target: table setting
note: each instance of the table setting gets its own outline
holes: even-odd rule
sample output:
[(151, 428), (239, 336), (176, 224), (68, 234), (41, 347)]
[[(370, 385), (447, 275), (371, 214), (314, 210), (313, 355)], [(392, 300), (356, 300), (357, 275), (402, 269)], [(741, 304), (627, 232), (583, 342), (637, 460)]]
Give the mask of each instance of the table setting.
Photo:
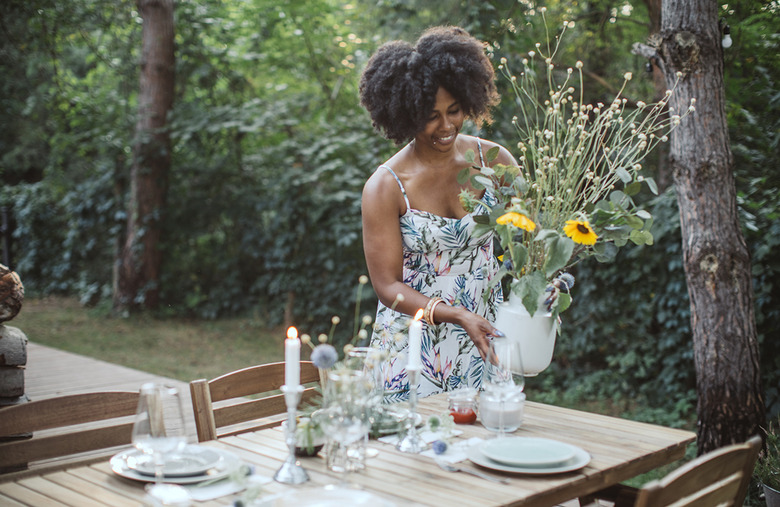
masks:
[[(413, 320), (410, 326), (410, 394), (408, 402), (385, 403), (383, 366), (386, 356), (372, 347), (347, 347), (343, 359), (319, 364), (323, 397), (312, 407), (299, 407), (301, 387), (299, 374), (301, 342), (294, 327), (289, 329), (285, 345), (285, 383), (280, 387), (287, 409), (287, 420), (279, 427), (200, 444), (187, 443), (182, 436), (181, 395), (174, 389), (161, 386), (143, 386), (133, 433), (134, 448), (117, 453), (109, 462), (113, 473), (128, 480), (146, 483), (144, 504), (187, 506), (209, 501), (243, 507), (304, 505), (331, 506), (366, 505), (385, 507), (396, 505), (399, 492), (385, 486), (378, 489), (377, 474), (404, 472), (407, 485), (445, 480), (456, 497), (468, 498), (487, 487), (496, 498), (517, 495), (517, 486), (532, 492), (550, 480), (560, 483), (592, 463), (592, 454), (572, 442), (582, 442), (582, 437), (572, 437), (571, 430), (557, 433), (533, 423), (526, 428), (526, 397), (521, 351), (512, 341), (497, 336), (492, 340), (480, 389), (461, 388), (418, 400), (414, 393), (422, 366), (415, 344), (421, 335)], [(474, 479), (445, 479), (451, 475), (471, 475)]]

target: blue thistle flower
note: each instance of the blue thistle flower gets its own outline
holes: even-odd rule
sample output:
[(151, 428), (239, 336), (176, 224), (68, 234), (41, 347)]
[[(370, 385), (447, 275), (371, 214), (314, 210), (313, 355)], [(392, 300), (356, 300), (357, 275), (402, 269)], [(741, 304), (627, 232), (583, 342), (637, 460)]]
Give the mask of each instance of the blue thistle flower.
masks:
[(506, 271), (512, 271), (514, 266), (511, 258), (506, 258), (503, 263), (505, 268), (508, 270)]
[(445, 453), (448, 447), (446, 442), (442, 440), (437, 440), (432, 444), (432, 448), (435, 454), (439, 455)]
[(327, 369), (333, 366), (338, 359), (338, 354), (335, 348), (329, 344), (325, 343), (316, 346), (311, 353), (311, 362), (318, 368), (323, 369)]
[(560, 274), (557, 278), (560, 282), (560, 288), (559, 286), (560, 291), (564, 293), (568, 293), (575, 284), (575, 280), (574, 276), (569, 273), (565, 272)]

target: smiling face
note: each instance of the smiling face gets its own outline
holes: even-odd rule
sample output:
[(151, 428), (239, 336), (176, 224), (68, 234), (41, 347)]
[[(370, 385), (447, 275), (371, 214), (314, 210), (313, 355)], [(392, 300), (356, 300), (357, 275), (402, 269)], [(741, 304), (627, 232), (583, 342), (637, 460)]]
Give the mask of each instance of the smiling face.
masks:
[(465, 120), (465, 116), (459, 102), (444, 88), (440, 87), (437, 91), (435, 105), (423, 130), (417, 133), (415, 140), (415, 144), (428, 146), (438, 151), (447, 151), (452, 148)]

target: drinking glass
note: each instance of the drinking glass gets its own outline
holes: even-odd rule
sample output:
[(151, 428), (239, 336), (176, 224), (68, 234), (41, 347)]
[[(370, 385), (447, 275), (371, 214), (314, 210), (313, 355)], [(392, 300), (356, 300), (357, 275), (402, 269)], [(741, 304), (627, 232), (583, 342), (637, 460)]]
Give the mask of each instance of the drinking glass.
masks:
[(483, 373), (483, 385), (485, 389), (498, 392), (502, 390), (512, 391), (523, 390), (525, 384), (521, 349), (520, 342), (504, 337), (492, 337), (490, 344), (490, 349)]
[(519, 395), (523, 395), (522, 391), (525, 384), (520, 343), (507, 337), (495, 337), (491, 339), (488, 359), (485, 363), (483, 374), (483, 387), (485, 391), (485, 398), (490, 403), (480, 407), (484, 425), (485, 416), (489, 413), (493, 415), (492, 419), (497, 419), (490, 425), (497, 428), (497, 438), (503, 437), (507, 428), (505, 418), (509, 417), (513, 419), (509, 431), (517, 430), (515, 422), (518, 405), (522, 411), (522, 400), (519, 400)]
[(146, 489), (153, 501), (166, 505), (175, 500), (176, 504), (188, 504), (189, 495), (184, 488), (173, 484), (163, 484), (163, 475), (166, 458), (182, 451), (186, 444), (187, 439), (182, 396), (178, 388), (154, 383), (145, 383), (140, 390), (140, 396), (132, 432), (132, 441), (135, 447), (154, 461), (154, 485)]
[(326, 456), (329, 469), (336, 472), (350, 472), (364, 467), (365, 447), (370, 425), (370, 407), (372, 402), (373, 384), (370, 378), (362, 371), (347, 369), (328, 372), (328, 379), (324, 393), (323, 408), (314, 414), (322, 427), (328, 440)]

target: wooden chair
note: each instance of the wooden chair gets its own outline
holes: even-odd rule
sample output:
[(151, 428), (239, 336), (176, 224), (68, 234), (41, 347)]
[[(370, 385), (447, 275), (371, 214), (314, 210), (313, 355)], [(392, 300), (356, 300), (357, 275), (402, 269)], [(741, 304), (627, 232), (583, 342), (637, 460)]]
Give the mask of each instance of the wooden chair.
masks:
[(717, 507), (742, 506), (762, 443), (760, 436), (754, 436), (745, 443), (727, 446), (703, 455), (685, 464), (662, 479), (649, 482), (639, 489), (620, 484), (600, 491), (580, 500), (581, 505), (601, 505), (596, 500), (604, 500), (617, 507), (664, 507), (673, 505), (677, 507), (689, 506), (694, 507)]
[(52, 458), (70, 457), (69, 462), (75, 461), (79, 454), (131, 444), (133, 417), (137, 408), (139, 392), (112, 392), (99, 392), (71, 395), (29, 402), (0, 409), (0, 473), (23, 470), (31, 463)]
[[(274, 393), (284, 384), (284, 361), (250, 367), (228, 373), (209, 381), (202, 379), (191, 381), (190, 388), (197, 434), (200, 442), (217, 438), (266, 428), (278, 425), (283, 421), (287, 410), (283, 394)], [(301, 384), (305, 385), (319, 382), (319, 370), (309, 361), (301, 361), (300, 366)], [(319, 395), (317, 386), (309, 385), (303, 392), (299, 406), (302, 406)], [(246, 397), (263, 394), (260, 398), (250, 399)], [(218, 427), (227, 429), (218, 432)]]
[(762, 446), (762, 439), (758, 436), (754, 436), (745, 443), (727, 446), (705, 454), (675, 470), (662, 479), (649, 482), (639, 490), (635, 507), (663, 507), (671, 505), (680, 506), (739, 506), (743, 504), (757, 458)]

